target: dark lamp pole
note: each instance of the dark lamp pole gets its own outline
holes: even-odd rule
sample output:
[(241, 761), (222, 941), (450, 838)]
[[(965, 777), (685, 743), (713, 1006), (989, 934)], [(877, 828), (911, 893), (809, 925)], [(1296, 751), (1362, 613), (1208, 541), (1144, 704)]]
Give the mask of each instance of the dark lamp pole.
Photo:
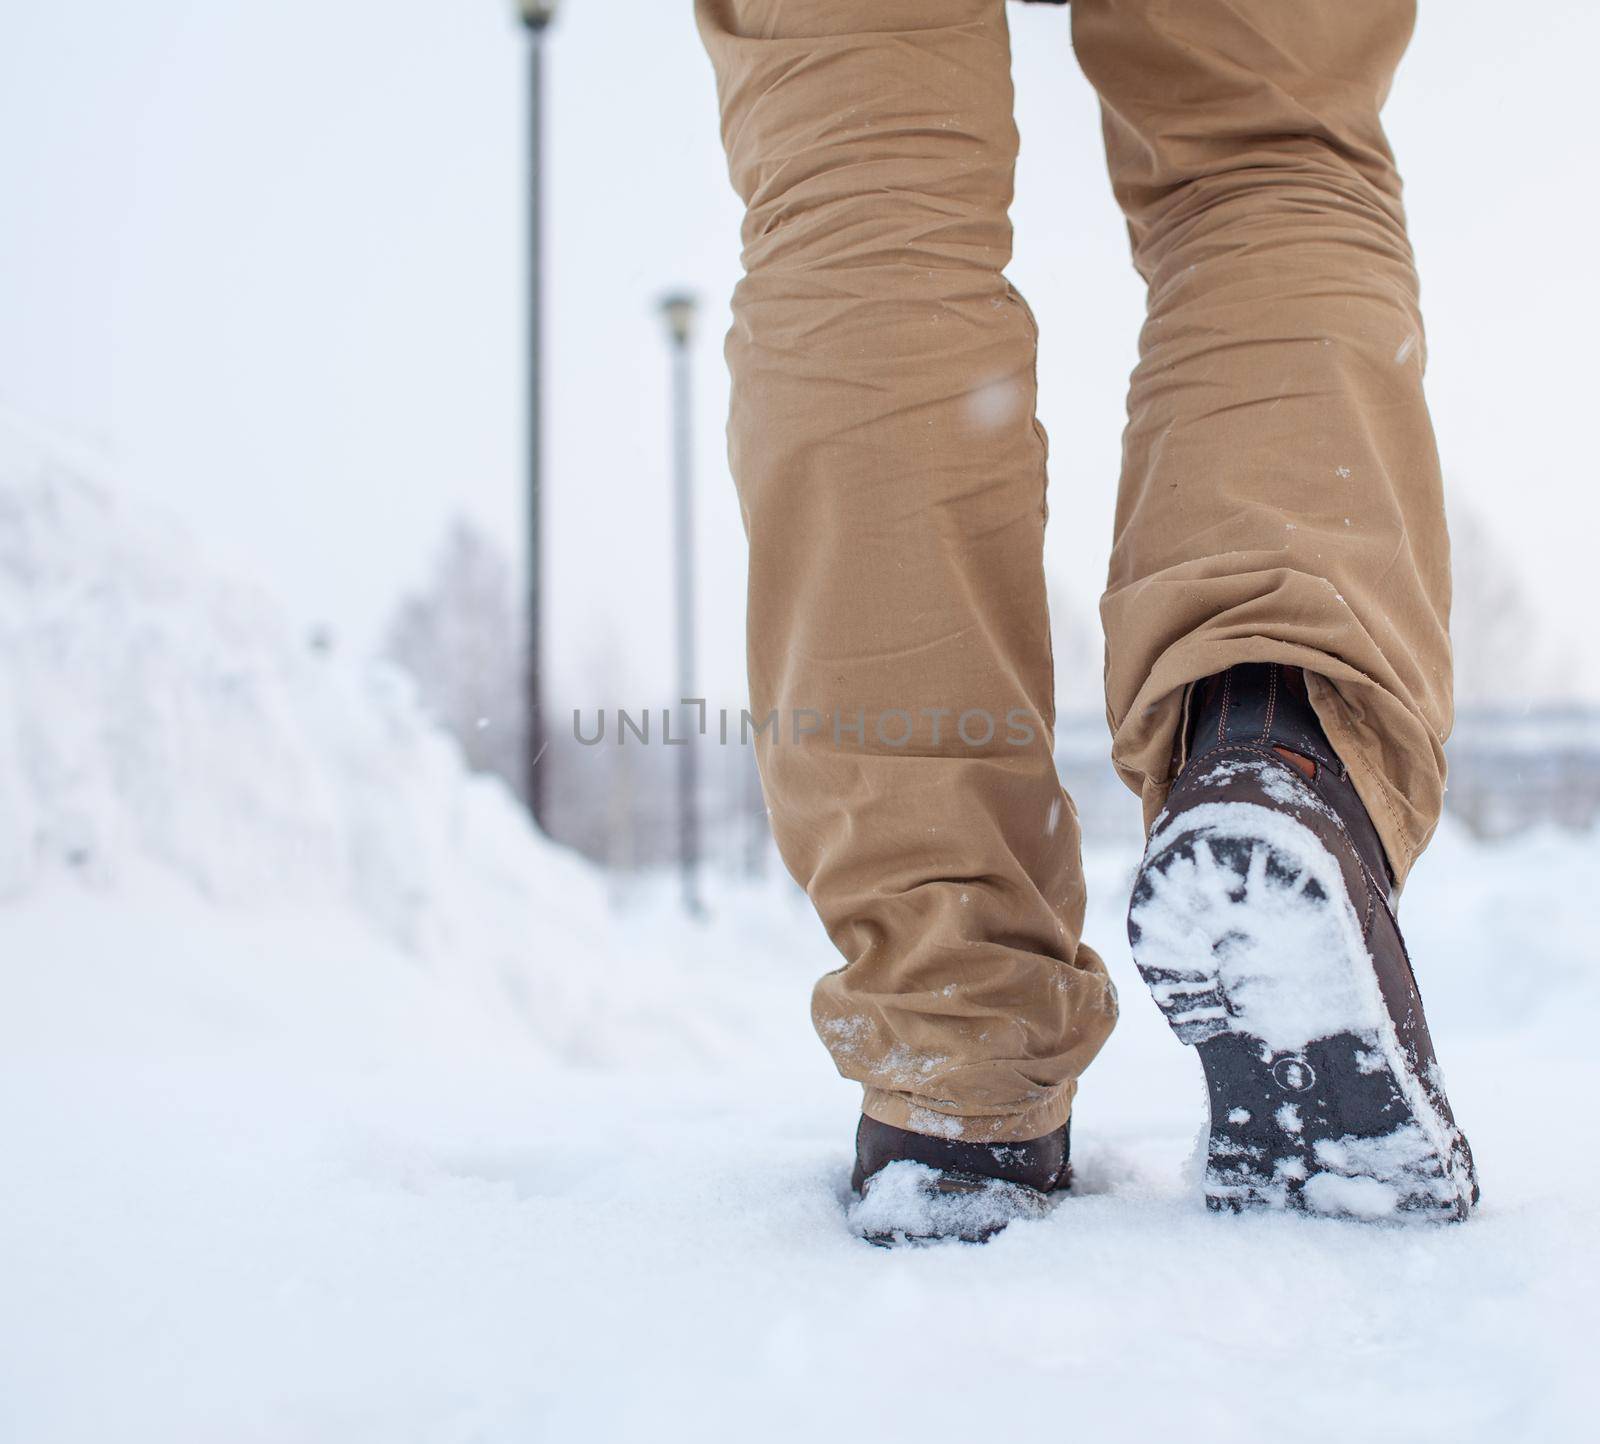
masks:
[[(695, 656), (690, 360), (690, 343), (697, 299), (686, 293), (675, 293), (662, 298), (659, 307), (667, 326), (672, 361), (673, 459), (677, 658), (679, 696), (685, 700), (694, 696), (696, 667)], [(698, 715), (686, 705), (684, 743), (678, 753), (679, 852), (685, 910), (695, 917), (703, 914), (698, 888), (699, 826), (697, 803), (697, 749), (690, 720)]]
[(524, 725), (524, 791), (530, 814), (536, 825), (546, 830), (544, 771), (539, 767), (546, 745), (542, 700), (542, 380), (542, 128), (542, 57), (544, 32), (556, 13), (556, 0), (519, 0), (519, 12), (529, 37), (528, 104), (528, 195), (527, 478), (527, 566)]

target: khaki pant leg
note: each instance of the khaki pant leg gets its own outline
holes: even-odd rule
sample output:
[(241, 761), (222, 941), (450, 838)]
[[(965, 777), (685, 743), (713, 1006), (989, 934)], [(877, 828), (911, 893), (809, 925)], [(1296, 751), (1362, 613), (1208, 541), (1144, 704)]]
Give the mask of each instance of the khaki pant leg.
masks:
[(1036, 334), (1030, 312), (1002, 275), (1012, 247), (1008, 214), (1016, 149), (1004, 4), (994, 0), (697, 0), (698, 24), (715, 67), (731, 180), (746, 204), (743, 263), (726, 350), (733, 385), (728, 447), (750, 544), (748, 651), (753, 714), (779, 717), (757, 746), (778, 846), (845, 959), (815, 990), (814, 1019), (842, 1074), (862, 1082), (869, 1115), (916, 1131), (977, 1140), (1023, 1139), (1049, 1132), (1066, 1119), (1075, 1082), (1114, 1022), (1114, 995), (1100, 960), (1079, 939), (1085, 905), (1076, 818), (1051, 765), (1052, 677), (1042, 558), (1046, 439), (1034, 419)]
[(1102, 610), (1108, 639), (1107, 692), (1117, 766), (1154, 816), (1175, 769), (1174, 740), (1185, 684), (1237, 662), (1275, 660), (1307, 668), (1312, 699), (1402, 878), (1436, 826), (1444, 785), (1443, 741), (1451, 720), (1448, 547), (1436, 450), (1423, 394), (1424, 338), (1398, 177), (1378, 114), (1413, 26), (1409, 0), (1073, 0), (1074, 41), (1082, 66), (1101, 96), (1112, 185), (1128, 219), (1136, 265), (1149, 284), (1148, 318), (1131, 387), (1113, 557)]

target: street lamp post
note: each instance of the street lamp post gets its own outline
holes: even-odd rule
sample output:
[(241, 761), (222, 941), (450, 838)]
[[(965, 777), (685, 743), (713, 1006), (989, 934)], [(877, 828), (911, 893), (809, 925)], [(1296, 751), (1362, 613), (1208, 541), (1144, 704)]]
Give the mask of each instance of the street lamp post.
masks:
[[(673, 456), (676, 619), (676, 648), (679, 697), (686, 700), (695, 694), (695, 658), (690, 360), (689, 347), (696, 305), (694, 296), (677, 292), (662, 299), (659, 307), (667, 325), (672, 361)], [(678, 753), (679, 850), (684, 906), (691, 917), (703, 914), (698, 888), (699, 824), (697, 805), (697, 749), (687, 715), (683, 743)]]
[(542, 704), (542, 355), (542, 57), (544, 33), (556, 13), (556, 0), (519, 0), (519, 9), (529, 40), (528, 102), (528, 191), (527, 486), (527, 566), (524, 725), (524, 784), (527, 806), (536, 826), (546, 827), (544, 775), (539, 766), (546, 746)]

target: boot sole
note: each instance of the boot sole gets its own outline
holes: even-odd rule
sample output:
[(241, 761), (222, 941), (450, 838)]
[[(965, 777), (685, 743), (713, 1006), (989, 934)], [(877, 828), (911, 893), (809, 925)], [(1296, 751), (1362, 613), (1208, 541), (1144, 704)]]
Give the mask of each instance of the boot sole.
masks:
[(1180, 1040), (1198, 1050), (1210, 1094), (1210, 1123), (1205, 1185), (1206, 1206), (1218, 1212), (1275, 1209), (1360, 1219), (1465, 1219), (1476, 1197), (1469, 1157), (1459, 1133), (1435, 1107), (1394, 1027), (1338, 864), (1314, 833), (1283, 813), (1249, 803), (1211, 803), (1187, 811), (1153, 840), (1135, 886), (1129, 917), (1129, 941), (1140, 973)]

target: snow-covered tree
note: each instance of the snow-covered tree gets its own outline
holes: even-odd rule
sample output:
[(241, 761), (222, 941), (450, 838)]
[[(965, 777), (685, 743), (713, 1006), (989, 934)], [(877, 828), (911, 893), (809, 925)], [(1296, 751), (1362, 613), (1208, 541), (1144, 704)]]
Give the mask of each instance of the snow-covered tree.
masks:
[(403, 599), (389, 624), (383, 652), (413, 677), (422, 703), (433, 718), (455, 736), (474, 770), (493, 772), (519, 789), (521, 772), (523, 628), (513, 597), (510, 562), (496, 543), (471, 523), (459, 518), (450, 528), (436, 556), (432, 576), (426, 588)]
[(1066, 586), (1057, 576), (1046, 574), (1055, 680), (1055, 700), (1059, 718), (1102, 717), (1104, 709), (1104, 645), (1094, 596)]
[(1536, 616), (1517, 567), (1480, 514), (1470, 505), (1455, 499), (1450, 508), (1453, 585), (1451, 624), (1457, 702), (1464, 706), (1503, 704), (1515, 700), (1548, 700), (1561, 691), (1548, 651), (1547, 626)]

